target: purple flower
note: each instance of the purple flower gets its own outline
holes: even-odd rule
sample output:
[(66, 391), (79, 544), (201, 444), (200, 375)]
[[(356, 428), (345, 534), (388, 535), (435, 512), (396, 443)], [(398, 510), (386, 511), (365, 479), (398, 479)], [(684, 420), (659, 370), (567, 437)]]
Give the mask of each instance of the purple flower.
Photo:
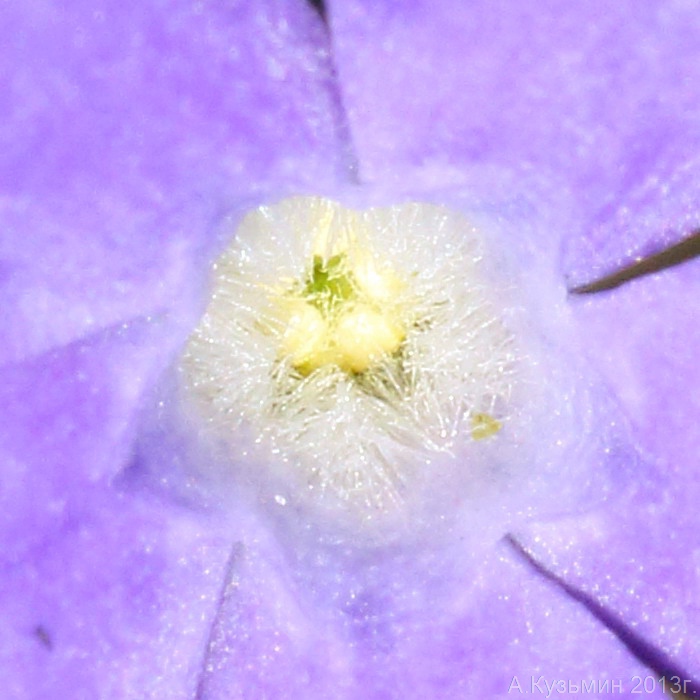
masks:
[[(700, 18), (693, 2), (544, 3), (466, 2), (331, 2), (327, 29), (313, 8), (291, 0), (261, 3), (153, 2), (11, 0), (0, 7), (4, 75), (0, 159), (0, 279), (5, 300), (0, 391), (6, 411), (0, 434), (2, 538), (0, 665), (7, 698), (466, 698), (569, 691), (592, 686), (662, 697), (664, 689), (700, 677), (696, 487), (700, 278), (696, 261), (636, 280), (606, 294), (566, 297), (564, 291), (665, 247), (700, 227)], [(538, 501), (553, 504), (544, 517), (529, 517), (526, 499), (508, 531), (433, 544), (396, 542), (391, 548), (335, 547), (303, 523), (286, 533), (245, 497), (228, 508), (210, 505), (189, 473), (185, 452), (144, 438), (154, 417), (148, 403), (203, 310), (207, 266), (221, 246), (220, 221), (295, 192), (341, 197), (367, 191), (375, 201), (427, 200), (487, 214), (502, 229), (502, 246), (517, 245), (562, 282), (552, 307), (573, 320), (567, 336), (590, 369), (593, 399), (616, 395), (614, 419), (626, 441), (604, 456), (582, 443), (573, 481), (561, 492), (547, 482), (534, 485)], [(598, 429), (588, 411), (567, 395), (561, 409), (580, 413), (586, 439)], [(595, 502), (575, 498), (593, 483)], [(157, 484), (144, 465), (158, 462)]]

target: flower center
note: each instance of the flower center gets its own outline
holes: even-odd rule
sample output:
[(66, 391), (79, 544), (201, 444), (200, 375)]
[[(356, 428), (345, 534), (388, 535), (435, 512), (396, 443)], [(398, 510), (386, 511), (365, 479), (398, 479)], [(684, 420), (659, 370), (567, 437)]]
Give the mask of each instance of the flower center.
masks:
[(319, 198), (294, 198), (249, 214), (242, 222), (233, 241), (214, 266), (211, 300), (203, 319), (189, 340), (182, 364), (185, 383), (206, 422), (231, 453), (232, 468), (268, 482), (260, 490), (282, 495), (277, 502), (324, 502), (371, 514), (390, 511), (421, 492), (417, 485), (431, 471), (435, 456), (474, 453), (460, 458), (461, 469), (473, 476), (482, 468), (483, 456), (473, 445), (498, 441), (510, 417), (517, 357), (513, 335), (501, 318), (498, 295), (484, 266), (481, 235), (461, 217), (436, 206), (415, 204), (357, 212)]

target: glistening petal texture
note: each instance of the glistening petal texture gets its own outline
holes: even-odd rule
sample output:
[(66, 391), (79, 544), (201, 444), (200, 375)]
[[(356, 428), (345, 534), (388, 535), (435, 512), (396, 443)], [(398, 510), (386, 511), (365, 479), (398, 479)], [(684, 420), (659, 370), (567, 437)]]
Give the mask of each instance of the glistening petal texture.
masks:
[(5, 365), (0, 372), (0, 399), (8, 409), (0, 433), (0, 453), (3, 463), (0, 528), (3, 545), (0, 560), (17, 566), (34, 546), (55, 535), (67, 518), (75, 518), (95, 490), (100, 491), (130, 458), (130, 446), (137, 429), (137, 406), (168, 358), (168, 348), (162, 337), (168, 326), (143, 319), (137, 319), (16, 365)]
[[(635, 181), (630, 183), (615, 201), (603, 208), (581, 236), (567, 236), (563, 252), (563, 265), (569, 289), (594, 281), (665, 249), (679, 240), (700, 231), (700, 210), (697, 205), (700, 195), (700, 140), (691, 138), (682, 129), (648, 145), (647, 152), (637, 159)], [(697, 85), (696, 101), (700, 105), (700, 81)]]
[(156, 498), (144, 498), (94, 490), (80, 516), (66, 521), (19, 566), (3, 567), (0, 588), (3, 623), (0, 633), (0, 668), (6, 697), (36, 700), (63, 697), (78, 700), (120, 700), (141, 698), (175, 700), (194, 697), (207, 640), (209, 625), (215, 613), (230, 541), (202, 516), (180, 511)]
[[(452, 552), (374, 552), (350, 563), (340, 550), (316, 562), (315, 571), (299, 575), (291, 574), (281, 551), (268, 542), (240, 548), (231, 566), (226, 596), (214, 632), (202, 690), (202, 700), (256, 697), (354, 700), (359, 697), (373, 700), (394, 698), (456, 700), (475, 697), (506, 698), (525, 693), (569, 697), (569, 689), (593, 682), (595, 690), (617, 683), (629, 694), (636, 676), (645, 677), (647, 672), (586, 610), (534, 573), (503, 545), (467, 555), (457, 545)], [(456, 584), (453, 568), (465, 574)], [(649, 697), (664, 698), (658, 687)]]
[(569, 584), (586, 593), (612, 613), (617, 624), (632, 630), (656, 650), (653, 656), (672, 667), (681, 679), (696, 684), (700, 673), (700, 647), (696, 633), (700, 620), (697, 592), (700, 582), (700, 550), (697, 545), (697, 492), (671, 485), (660, 477), (653, 486), (647, 485), (627, 494), (589, 517), (534, 526), (518, 535), (529, 551), (548, 568)]
[[(700, 165), (697, 154), (700, 143), (700, 20), (695, 3), (586, 2), (573, 4), (555, 0), (535, 4), (485, 0), (433, 3), (426, 0), (377, 3), (368, 0), (329, 2), (336, 62), (363, 178), (400, 191), (458, 183), (469, 189), (491, 188), (484, 173), (500, 168), (523, 189), (546, 192), (555, 206), (573, 208), (568, 234), (572, 239), (565, 261), (573, 276), (602, 268), (681, 235), (700, 222), (692, 193), (697, 193)], [(663, 227), (646, 227), (622, 238), (612, 235), (607, 220), (636, 207), (655, 212)], [(643, 185), (645, 197), (628, 193)], [(626, 225), (635, 227), (633, 210)]]
[(119, 320), (166, 307), (202, 266), (201, 251), (222, 213), (280, 191), (280, 181), (292, 191), (334, 181), (340, 164), (334, 117), (337, 111), (319, 16), (301, 0), (277, 0), (267, 3), (162, 0), (134, 3), (80, 0), (59, 6), (48, 0), (2, 3), (0, 18), (5, 38), (0, 49), (0, 63), (5, 76), (0, 105), (0, 281), (6, 312), (0, 339), (0, 360), (17, 360)]
[(625, 417), (631, 421), (636, 444), (667, 474), (687, 486), (700, 472), (697, 456), (700, 452), (700, 427), (697, 418), (700, 413), (700, 366), (697, 361), (700, 350), (700, 260), (694, 259), (669, 269), (632, 281), (612, 292), (571, 297), (582, 346), (592, 362), (597, 366), (624, 405)]
[(193, 694), (233, 532), (224, 533), (200, 513), (188, 512), (169, 501), (122, 492), (108, 480), (128, 463), (137, 425), (137, 405), (168, 357), (168, 344), (163, 342), (164, 327), (155, 320), (137, 319), (23, 363), (3, 367), (0, 395), (8, 410), (0, 435), (2, 474), (0, 534), (0, 610), (4, 622), (0, 636), (0, 671), (8, 696), (21, 698), (182, 698)]
[(697, 535), (700, 525), (697, 506), (700, 444), (700, 371), (697, 360), (700, 349), (700, 263), (693, 260), (674, 269), (632, 282), (615, 292), (577, 300), (582, 334), (590, 355), (624, 402), (625, 416), (631, 423), (634, 438), (653, 469), (639, 472), (637, 486), (627, 493), (613, 494), (607, 507), (585, 518), (537, 526), (523, 533), (523, 540), (536, 556), (572, 584), (585, 590), (619, 615), (620, 619), (659, 647), (696, 679), (700, 676), (700, 644), (697, 633), (700, 619), (697, 591), (700, 586), (700, 548)]

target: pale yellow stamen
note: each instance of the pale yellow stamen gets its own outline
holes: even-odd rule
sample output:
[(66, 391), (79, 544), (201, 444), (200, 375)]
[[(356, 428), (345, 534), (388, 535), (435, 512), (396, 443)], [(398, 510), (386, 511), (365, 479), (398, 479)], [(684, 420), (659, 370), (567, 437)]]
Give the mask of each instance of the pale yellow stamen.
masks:
[(384, 313), (379, 312), (367, 304), (357, 303), (339, 317), (333, 336), (333, 345), (337, 355), (334, 362), (346, 371), (358, 373), (364, 372), (383, 358), (396, 352), (405, 337), (403, 329)]
[(280, 350), (282, 354), (290, 357), (293, 366), (298, 368), (307, 367), (314, 369), (323, 364), (322, 356), (327, 343), (329, 328), (328, 324), (319, 310), (315, 307), (301, 300), (293, 300), (285, 307), (289, 314), (286, 328), (283, 335)]

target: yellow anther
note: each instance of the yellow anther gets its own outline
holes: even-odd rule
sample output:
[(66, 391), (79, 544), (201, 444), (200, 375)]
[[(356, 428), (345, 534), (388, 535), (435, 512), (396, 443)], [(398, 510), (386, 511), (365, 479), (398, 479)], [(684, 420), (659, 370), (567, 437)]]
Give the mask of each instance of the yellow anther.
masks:
[(404, 339), (405, 334), (399, 325), (391, 320), (387, 315), (376, 310), (367, 304), (356, 303), (339, 316), (333, 335), (333, 347), (337, 356), (336, 364), (346, 371), (358, 373), (364, 372), (383, 358), (396, 352)]
[(282, 338), (280, 349), (280, 353), (290, 357), (293, 366), (299, 369), (309, 367), (308, 372), (312, 371), (323, 364), (324, 349), (327, 344), (329, 327), (326, 320), (318, 309), (305, 301), (300, 300), (291, 300), (284, 306), (289, 314), (287, 325)]

